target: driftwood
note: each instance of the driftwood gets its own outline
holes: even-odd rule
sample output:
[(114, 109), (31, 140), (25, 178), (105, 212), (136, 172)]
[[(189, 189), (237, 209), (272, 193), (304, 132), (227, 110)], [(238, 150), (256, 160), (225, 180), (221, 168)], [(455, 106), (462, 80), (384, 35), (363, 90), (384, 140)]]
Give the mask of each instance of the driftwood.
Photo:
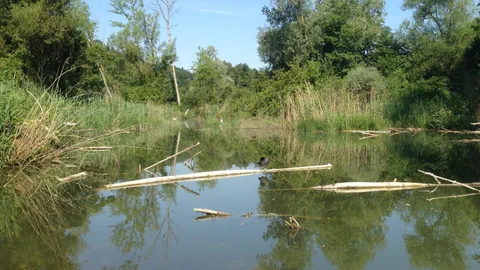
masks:
[(105, 185), (104, 188), (108, 190), (135, 187), (154, 185), (173, 183), (184, 181), (197, 181), (221, 179), (242, 176), (266, 173), (285, 172), (305, 171), (314, 170), (330, 169), (332, 167), (331, 163), (326, 165), (322, 165), (299, 167), (286, 168), (274, 169), (263, 169), (241, 170), (236, 170), (216, 171), (196, 173), (183, 175), (169, 176), (154, 177), (150, 178)]
[[(348, 182), (338, 183), (308, 188), (305, 190), (323, 190), (335, 192), (340, 193), (357, 193), (372, 192), (391, 191), (406, 190), (426, 188), (433, 187), (435, 188), (440, 187), (466, 187), (473, 190), (477, 191), (476, 187), (480, 187), (480, 182), (464, 183), (459, 183), (455, 181), (451, 180), (453, 184), (444, 184), (440, 183), (434, 184), (423, 183), (409, 182)], [(444, 179), (443, 178), (436, 176), (440, 179)]]
[(56, 179), (62, 183), (66, 183), (74, 181), (83, 179), (87, 177), (88, 175), (88, 173), (86, 172), (82, 172), (77, 174), (72, 175), (62, 178), (56, 177)]
[(467, 184), (461, 183), (455, 180), (453, 180), (438, 176), (434, 174), (429, 172), (425, 172), (421, 170), (417, 170), (420, 172), (426, 175), (432, 176), (437, 182), (437, 183), (441, 184), (440, 183), (439, 179), (442, 180), (449, 182), (453, 184), (462, 186), (469, 189), (473, 190), (480, 193), (480, 190), (475, 188), (470, 184)]
[[(474, 193), (431, 198), (427, 199), (429, 201), (441, 199), (467, 197), (467, 196), (480, 195), (480, 190), (474, 187), (480, 187), (480, 182), (463, 183), (436, 175), (432, 173), (420, 170), (418, 171), (424, 174), (433, 177), (437, 183), (433, 184), (409, 182), (396, 182), (396, 178), (394, 182), (348, 182), (319, 186), (305, 189), (308, 190), (323, 190), (341, 193), (352, 193), (373, 192), (386, 191), (407, 190), (431, 187), (435, 187), (434, 191), (439, 187), (464, 187), (476, 191)], [(443, 184), (439, 181), (442, 180), (450, 183), (448, 184)]]
[(335, 192), (341, 191), (345, 192), (349, 190), (354, 190), (351, 192), (357, 192), (361, 191), (365, 192), (374, 191), (404, 190), (431, 187), (432, 184), (419, 183), (411, 182), (345, 182), (341, 183), (338, 183), (320, 186), (315, 186), (310, 189), (318, 190), (337, 191)]
[(219, 211), (208, 209), (199, 208), (195, 208), (192, 210), (198, 213), (202, 213), (207, 215), (220, 216), (231, 216), (232, 214), (225, 212)]
[(289, 218), (289, 222), (285, 220), (286, 226), (287, 224), (290, 228), (291, 229), (300, 229), (301, 227), (299, 223), (297, 221), (294, 216), (290, 216)]
[(152, 165), (145, 168), (144, 167), (144, 171), (148, 171), (149, 169), (154, 167), (162, 163), (183, 153), (190, 150), (191, 149), (201, 144), (199, 143), (201, 142), (197, 142), (197, 144), (191, 146), (186, 148), (183, 150), (160, 161)]

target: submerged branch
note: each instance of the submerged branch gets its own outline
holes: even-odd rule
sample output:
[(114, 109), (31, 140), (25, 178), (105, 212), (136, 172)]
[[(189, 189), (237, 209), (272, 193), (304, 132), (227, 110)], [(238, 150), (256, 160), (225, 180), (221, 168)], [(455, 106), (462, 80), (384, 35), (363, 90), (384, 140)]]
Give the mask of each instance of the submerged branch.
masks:
[(158, 165), (159, 164), (164, 162), (179, 155), (180, 154), (190, 150), (191, 149), (201, 144), (199, 143), (201, 142), (197, 142), (197, 144), (191, 146), (186, 148), (185, 149), (181, 151), (176, 153), (176, 154), (169, 156), (166, 158), (152, 165), (145, 168), (144, 167), (144, 171), (147, 171), (152, 168)]

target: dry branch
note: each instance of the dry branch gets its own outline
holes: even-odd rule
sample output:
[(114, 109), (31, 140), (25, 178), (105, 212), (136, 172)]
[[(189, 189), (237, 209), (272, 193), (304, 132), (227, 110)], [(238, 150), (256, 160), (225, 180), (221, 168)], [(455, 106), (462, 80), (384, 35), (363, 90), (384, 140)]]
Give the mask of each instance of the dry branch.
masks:
[(194, 181), (213, 180), (217, 179), (258, 174), (266, 173), (285, 172), (305, 171), (314, 170), (330, 169), (332, 167), (331, 163), (326, 165), (322, 165), (299, 167), (286, 168), (274, 169), (262, 169), (242, 170), (238, 170), (216, 171), (196, 173), (184, 175), (169, 176), (155, 177), (150, 178), (105, 185), (104, 189), (119, 189), (124, 188), (145, 186), (180, 182), (181, 181)]
[(231, 216), (232, 214), (224, 212), (208, 209), (198, 208), (194, 208), (193, 211), (200, 213), (206, 214), (206, 215), (223, 216)]
[(356, 190), (351, 192), (357, 192), (361, 190), (374, 191), (400, 190), (422, 188), (430, 187), (433, 185), (424, 183), (404, 182), (344, 182), (342, 183), (337, 183), (328, 185), (318, 186), (313, 187), (310, 189), (319, 190), (337, 191), (342, 191), (346, 192), (349, 190)]
[(201, 144), (199, 143), (201, 142), (197, 142), (197, 144), (191, 146), (186, 148), (183, 150), (160, 161), (152, 165), (145, 168), (144, 167), (144, 171), (148, 171), (149, 169), (154, 167), (161, 163), (166, 161), (177, 156), (179, 156), (178, 155), (190, 150), (191, 149)]
[(289, 222), (285, 220), (286, 225), (287, 225), (292, 229), (299, 229), (301, 228), (300, 224), (297, 221), (294, 216), (290, 216), (292, 217), (289, 217)]
[(83, 179), (88, 176), (88, 173), (86, 172), (82, 172), (77, 174), (72, 175), (62, 178), (56, 177), (58, 181), (60, 181), (62, 183), (66, 183), (78, 180)]
[(442, 180), (458, 185), (462, 186), (475, 191), (480, 192), (480, 190), (475, 188), (468, 184), (461, 183), (457, 181), (453, 180), (438, 176), (434, 174), (429, 172), (425, 172), (421, 170), (417, 170), (420, 172), (426, 175), (432, 176), (438, 183), (441, 183), (437, 180), (439, 179)]

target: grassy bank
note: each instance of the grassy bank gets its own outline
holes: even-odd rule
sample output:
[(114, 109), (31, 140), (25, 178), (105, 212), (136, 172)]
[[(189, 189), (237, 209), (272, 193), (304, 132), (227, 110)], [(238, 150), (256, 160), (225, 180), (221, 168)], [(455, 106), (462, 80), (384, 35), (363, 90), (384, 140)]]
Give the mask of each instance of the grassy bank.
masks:
[(139, 104), (127, 102), (120, 99), (106, 100), (98, 98), (88, 100), (68, 99), (51, 93), (40, 87), (28, 82), (0, 82), (0, 152), (0, 167), (11, 166), (20, 166), (30, 164), (57, 161), (61, 156), (82, 146), (93, 142), (104, 134), (111, 134), (123, 129), (134, 126), (142, 129), (150, 127), (160, 127), (165, 128), (179, 124), (171, 120), (180, 114), (174, 107), (165, 105), (159, 106), (151, 104)]
[(332, 131), (352, 129), (360, 129), (367, 130), (388, 128), (389, 122), (384, 116), (384, 106), (380, 101), (379, 96), (369, 92), (356, 93), (350, 89), (345, 83), (339, 80), (332, 80), (316, 87), (307, 84), (304, 89), (300, 89), (288, 97), (282, 110), (281, 115), (281, 120), (283, 127), (305, 131), (321, 130), (324, 131)]

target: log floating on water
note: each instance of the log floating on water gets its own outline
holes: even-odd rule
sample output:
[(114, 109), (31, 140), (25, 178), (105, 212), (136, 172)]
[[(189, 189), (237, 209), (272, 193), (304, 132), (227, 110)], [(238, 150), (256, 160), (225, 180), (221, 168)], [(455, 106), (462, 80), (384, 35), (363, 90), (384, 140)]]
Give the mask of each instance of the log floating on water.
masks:
[(432, 184), (409, 182), (345, 182), (341, 183), (337, 183), (328, 185), (318, 186), (313, 187), (310, 189), (319, 190), (329, 190), (334, 191), (341, 190), (358, 189), (356, 190), (365, 189), (372, 189), (387, 190), (391, 189), (395, 190), (404, 189), (409, 189), (424, 188), (432, 186), (437, 186)]
[(232, 214), (225, 212), (219, 211), (208, 209), (198, 208), (194, 208), (193, 211), (201, 213), (208, 215), (219, 216), (231, 216)]
[(174, 183), (182, 181), (195, 181), (210, 180), (228, 178), (240, 176), (252, 175), (256, 174), (280, 172), (288, 172), (303, 171), (316, 170), (329, 169), (333, 166), (330, 164), (322, 165), (298, 167), (274, 169), (263, 169), (241, 170), (235, 170), (217, 171), (205, 172), (182, 175), (170, 176), (154, 177), (150, 178), (105, 185), (105, 189), (111, 190), (112, 189), (117, 189), (161, 184)]

